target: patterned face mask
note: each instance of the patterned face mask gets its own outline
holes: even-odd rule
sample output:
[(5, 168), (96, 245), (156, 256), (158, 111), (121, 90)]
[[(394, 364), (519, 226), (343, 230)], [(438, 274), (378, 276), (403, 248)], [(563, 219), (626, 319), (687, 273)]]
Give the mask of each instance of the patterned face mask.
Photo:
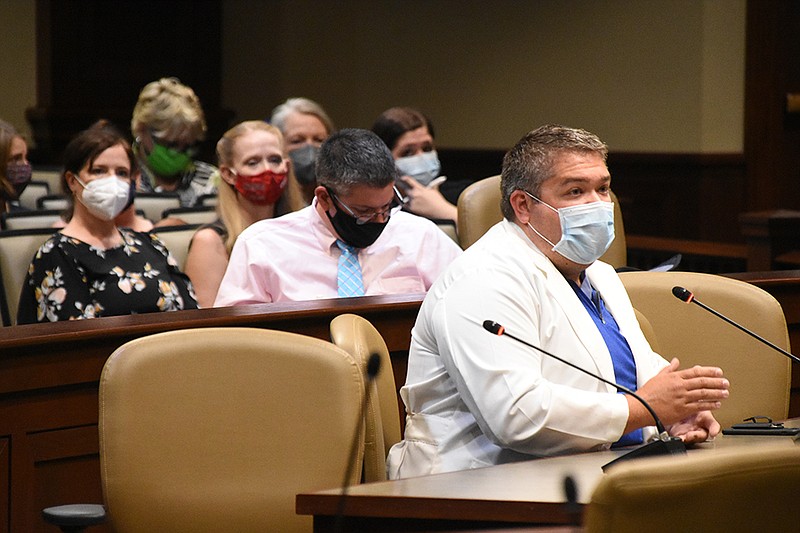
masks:
[(7, 179), (14, 189), (17, 199), (21, 195), (31, 180), (32, 174), (32, 168), (30, 163), (22, 162), (14, 162), (8, 164), (6, 170)]
[(231, 169), (231, 171), (236, 177), (235, 188), (242, 196), (254, 204), (259, 205), (266, 205), (275, 204), (280, 198), (287, 184), (287, 173), (277, 173), (267, 170), (259, 174), (250, 176), (240, 175)]

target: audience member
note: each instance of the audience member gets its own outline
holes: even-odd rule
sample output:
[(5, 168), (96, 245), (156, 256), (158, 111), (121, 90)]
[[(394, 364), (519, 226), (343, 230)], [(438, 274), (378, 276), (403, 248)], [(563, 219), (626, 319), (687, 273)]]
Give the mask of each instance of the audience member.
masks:
[(318, 183), (312, 205), (281, 217), (257, 222), (242, 232), (234, 246), (229, 264), (218, 293), (215, 305), (222, 306), (292, 300), (306, 300), (366, 295), (425, 292), (440, 273), (461, 252), (456, 244), (428, 220), (400, 211), (401, 203), (394, 185), (397, 173), (391, 154), (379, 138), (367, 130), (345, 129), (334, 134), (322, 144), (316, 169)]
[(312, 201), (317, 183), (315, 173), (315, 165), (321, 144), (334, 132), (334, 126), (332, 121), (324, 110), (318, 103), (306, 98), (290, 98), (275, 108), (272, 113), (270, 123), (281, 130), (284, 136), (287, 151), (292, 162), (294, 173), (303, 193), (303, 197), (307, 205)]
[(218, 186), (218, 220), (199, 229), (193, 238), (190, 247), (185, 270), (192, 281), (200, 307), (212, 307), (226, 268), (232, 248), (240, 233), (254, 222), (282, 215), (302, 208), (304, 204), (287, 159), (283, 136), (277, 128), (262, 121), (245, 121), (227, 131), (217, 144), (217, 154), (221, 179)]
[(32, 169), (27, 157), (27, 145), (24, 139), (10, 123), (0, 120), (0, 212), (18, 211), (23, 209), (19, 204), (19, 198), (31, 179)]
[(217, 170), (213, 165), (192, 159), (196, 156), (198, 144), (204, 139), (207, 128), (200, 101), (192, 89), (173, 78), (162, 78), (146, 85), (142, 90), (134, 109), (131, 124), (131, 131), (135, 139), (134, 150), (141, 173), (139, 189), (144, 192), (176, 192), (180, 197), (182, 206), (193, 206), (201, 195), (215, 193)]
[(457, 221), (457, 207), (446, 200), (438, 189), (446, 178), (439, 175), (441, 167), (435, 147), (433, 126), (428, 118), (417, 110), (407, 107), (393, 107), (383, 112), (376, 120), (371, 129), (388, 145), (395, 160), (395, 164), (402, 175), (400, 189), (408, 197), (406, 208), (415, 214), (433, 219)]
[(639, 402), (598, 380), (508, 338), (491, 334), (481, 327), (484, 320), (496, 321), (512, 333), (579, 366), (636, 391), (651, 405), (671, 434), (689, 442), (704, 441), (721, 430), (711, 413), (728, 395), (728, 384), (719, 368), (698, 366), (680, 371), (677, 358), (669, 362), (653, 352), (641, 331), (625, 289), (612, 266), (597, 261), (613, 240), (613, 206), (610, 199), (610, 176), (606, 166), (607, 148), (593, 133), (550, 124), (528, 133), (504, 158), (501, 182), (503, 220), (493, 227), (444, 272), (426, 296), (412, 332), (407, 379), (401, 391), (407, 414), (404, 439), (390, 450), (387, 467), (391, 478), (425, 475), (565, 453), (595, 450), (640, 443), (654, 434), (653, 419)]
[(44, 243), (33, 257), (20, 298), (17, 321), (21, 324), (197, 308), (190, 281), (179, 269), (163, 243), (153, 236), (117, 227), (114, 220), (129, 202), (132, 178), (136, 172), (136, 162), (130, 146), (120, 132), (101, 122), (77, 135), (65, 149), (63, 179), (73, 197), (74, 213), (68, 224)]

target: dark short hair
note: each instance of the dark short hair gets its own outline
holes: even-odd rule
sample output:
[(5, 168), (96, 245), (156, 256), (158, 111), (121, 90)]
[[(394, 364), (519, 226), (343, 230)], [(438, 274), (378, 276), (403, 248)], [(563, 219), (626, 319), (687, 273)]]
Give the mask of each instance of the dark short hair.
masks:
[(105, 120), (100, 120), (87, 129), (81, 132), (70, 141), (63, 154), (62, 190), (69, 195), (69, 189), (66, 184), (66, 171), (77, 175), (85, 165), (91, 166), (96, 158), (107, 149), (120, 144), (125, 150), (131, 166), (131, 175), (135, 174), (138, 168), (130, 144), (120, 131), (109, 122)]
[(549, 123), (526, 134), (504, 157), (501, 178), (501, 209), (505, 218), (513, 221), (515, 215), (510, 200), (511, 194), (517, 190), (523, 190), (538, 196), (542, 183), (552, 176), (554, 156), (560, 153), (596, 153), (606, 162), (608, 150), (606, 145), (594, 134), (584, 130)]
[(386, 143), (390, 150), (394, 149), (399, 138), (406, 132), (415, 130), (421, 127), (426, 126), (431, 137), (435, 137), (432, 124), (428, 117), (419, 111), (409, 107), (394, 107), (385, 111), (377, 118), (372, 127), (372, 131)]
[(316, 166), (317, 183), (339, 194), (346, 195), (353, 186), (364, 185), (375, 188), (383, 188), (393, 183), (399, 176), (392, 156), (388, 148), (379, 137), (370, 131), (362, 129), (343, 129), (330, 136), (321, 146)]

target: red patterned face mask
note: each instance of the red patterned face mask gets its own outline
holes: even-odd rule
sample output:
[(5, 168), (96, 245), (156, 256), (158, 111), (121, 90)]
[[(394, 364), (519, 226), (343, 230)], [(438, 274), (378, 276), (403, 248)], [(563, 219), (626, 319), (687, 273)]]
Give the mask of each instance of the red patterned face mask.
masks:
[(260, 174), (249, 176), (239, 175), (234, 170), (230, 171), (236, 176), (235, 189), (244, 197), (251, 202), (257, 205), (266, 205), (275, 204), (280, 198), (287, 183), (287, 173), (277, 173), (267, 170)]

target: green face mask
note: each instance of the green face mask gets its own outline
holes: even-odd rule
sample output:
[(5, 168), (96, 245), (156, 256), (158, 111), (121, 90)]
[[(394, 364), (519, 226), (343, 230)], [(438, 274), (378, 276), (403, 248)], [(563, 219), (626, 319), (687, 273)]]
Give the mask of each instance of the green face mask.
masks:
[(191, 158), (188, 154), (154, 143), (153, 148), (147, 158), (148, 167), (157, 174), (163, 176), (173, 176), (186, 169), (191, 162)]

